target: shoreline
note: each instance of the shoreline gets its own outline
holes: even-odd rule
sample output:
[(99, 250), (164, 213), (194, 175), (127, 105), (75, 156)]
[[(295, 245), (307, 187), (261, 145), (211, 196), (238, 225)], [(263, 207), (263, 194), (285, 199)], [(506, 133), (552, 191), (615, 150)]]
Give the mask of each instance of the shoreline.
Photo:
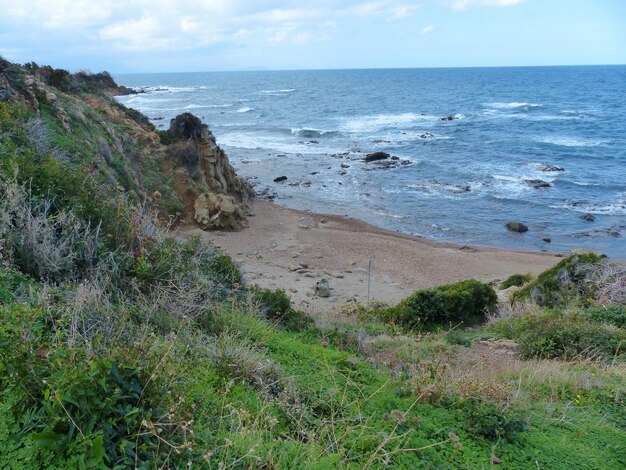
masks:
[[(252, 214), (249, 218), (249, 227), (237, 232), (225, 231), (204, 231), (196, 226), (187, 225), (179, 228), (176, 233), (184, 237), (198, 235), (203, 239), (215, 243), (239, 265), (248, 284), (274, 289), (284, 289), (292, 299), (294, 306), (310, 313), (323, 313), (352, 300), (367, 304), (368, 297), (368, 269), (371, 260), (370, 300), (394, 304), (419, 288), (426, 288), (472, 278), (485, 282), (501, 280), (513, 274), (530, 272), (536, 275), (554, 265), (562, 258), (562, 254), (508, 250), (500, 248), (478, 247), (439, 242), (392, 231), (344, 216), (322, 214), (292, 209), (267, 201), (255, 201), (252, 205)], [(327, 280), (331, 288), (330, 298), (315, 296), (315, 284), (322, 279)]]

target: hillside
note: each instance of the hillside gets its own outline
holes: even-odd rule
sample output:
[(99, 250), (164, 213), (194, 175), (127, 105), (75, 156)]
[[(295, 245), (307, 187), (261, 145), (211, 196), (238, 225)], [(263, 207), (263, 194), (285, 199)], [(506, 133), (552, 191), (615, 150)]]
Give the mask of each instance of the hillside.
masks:
[[(175, 119), (166, 133), (158, 133), (142, 115), (118, 105), (109, 94), (123, 92), (103, 75), (94, 80), (61, 72), (41, 74), (36, 66), (19, 66), (0, 60), (0, 467), (5, 468), (483, 468), (610, 469), (626, 467), (626, 361), (626, 269), (595, 254), (572, 255), (535, 279), (522, 273), (495, 287), (473, 280), (417, 291), (396, 305), (361, 305), (351, 302), (321, 319), (293, 309), (285, 291), (250, 287), (233, 261), (214, 246), (195, 238), (184, 242), (171, 237), (167, 224), (194, 221), (206, 229), (244, 227), (250, 186), (238, 178), (207, 127), (189, 113)], [(498, 305), (495, 288), (506, 302)]]

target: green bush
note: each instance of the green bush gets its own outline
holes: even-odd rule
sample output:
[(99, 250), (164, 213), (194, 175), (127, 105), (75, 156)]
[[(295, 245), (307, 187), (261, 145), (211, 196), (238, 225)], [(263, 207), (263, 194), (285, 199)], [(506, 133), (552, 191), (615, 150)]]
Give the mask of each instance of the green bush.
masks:
[(597, 263), (607, 256), (591, 253), (585, 254), (573, 255), (565, 258), (556, 265), (540, 274), (537, 279), (520, 290), (514, 293), (512, 300), (517, 301), (529, 299), (542, 306), (549, 307), (562, 306), (575, 300), (586, 302), (588, 298), (593, 297), (593, 285), (585, 281), (585, 274), (580, 267)]
[(301, 331), (312, 327), (314, 323), (312, 319), (304, 313), (294, 309), (291, 304), (291, 300), (284, 290), (280, 289), (273, 290), (256, 287), (250, 289), (250, 293), (257, 304), (259, 311), (265, 318), (278, 323), (294, 331)]
[(495, 291), (491, 287), (476, 280), (464, 280), (456, 283), (428, 289), (419, 290), (400, 302), (397, 306), (382, 310), (379, 313), (385, 321), (398, 324), (409, 329), (418, 329), (431, 326), (452, 323), (476, 323), (484, 320), (486, 311), (493, 308), (496, 304), (497, 298)]
[(473, 435), (477, 435), (495, 441), (500, 440), (513, 441), (517, 433), (527, 430), (526, 422), (516, 413), (510, 410), (503, 409), (492, 403), (479, 400), (470, 399), (462, 402), (461, 409), (465, 418), (467, 431)]
[(506, 289), (510, 287), (515, 286), (519, 287), (524, 285), (532, 280), (532, 274), (529, 273), (525, 274), (514, 274), (509, 277), (500, 284), (500, 289)]
[(578, 314), (556, 311), (546, 311), (538, 315), (529, 314), (502, 320), (493, 327), (494, 331), (506, 337), (516, 340), (519, 344), (521, 354), (526, 358), (553, 358), (572, 359), (580, 356), (585, 357), (599, 357), (610, 358), (624, 354), (626, 345), (626, 330), (610, 325), (590, 321)]
[(626, 305), (606, 305), (608, 306), (590, 308), (581, 311), (581, 315), (593, 322), (604, 323), (610, 324), (622, 328), (626, 328)]

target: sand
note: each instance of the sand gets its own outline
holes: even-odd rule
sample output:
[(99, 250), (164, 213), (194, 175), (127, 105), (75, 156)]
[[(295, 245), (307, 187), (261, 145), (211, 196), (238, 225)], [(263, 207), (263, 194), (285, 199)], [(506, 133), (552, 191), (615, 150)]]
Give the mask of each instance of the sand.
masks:
[[(249, 220), (249, 228), (236, 232), (211, 231), (207, 233), (196, 227), (181, 227), (179, 234), (185, 237), (196, 234), (216, 244), (238, 263), (248, 283), (267, 288), (281, 288), (288, 292), (295, 306), (311, 313), (326, 312), (348, 301), (356, 300), (365, 304), (368, 300), (368, 271), (371, 260), (370, 299), (393, 304), (420, 288), (430, 287), (471, 278), (487, 282), (504, 279), (514, 273), (539, 273), (560, 261), (560, 255), (445, 244), (382, 229), (348, 217), (318, 214), (290, 209), (265, 201), (256, 201), (253, 206), (253, 215)], [(330, 298), (315, 296), (316, 282), (326, 279), (331, 288)]]

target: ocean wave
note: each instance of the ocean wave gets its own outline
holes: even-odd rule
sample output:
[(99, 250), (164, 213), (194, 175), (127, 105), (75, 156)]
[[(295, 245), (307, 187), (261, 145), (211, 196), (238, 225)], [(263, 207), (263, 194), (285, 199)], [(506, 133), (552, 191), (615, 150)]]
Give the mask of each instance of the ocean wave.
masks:
[(277, 90), (260, 90), (259, 93), (262, 94), (270, 94), (268, 95), (275, 94), (284, 94), (291, 93), (296, 91), (296, 89), (279, 89)]
[(349, 118), (345, 119), (341, 126), (342, 130), (355, 133), (363, 133), (372, 132), (391, 127), (403, 128), (415, 122), (422, 121), (438, 121), (441, 117), (423, 114), (407, 113), (400, 114), (384, 114), (361, 116), (353, 118)]
[(235, 112), (240, 113), (246, 113), (254, 110), (254, 108), (248, 107), (244, 107), (240, 108)]
[(189, 110), (192, 109), (197, 109), (216, 108), (225, 108), (232, 107), (232, 104), (211, 104), (206, 105), (196, 104), (190, 104), (185, 106), (181, 109)]
[(343, 152), (345, 149), (332, 148), (322, 145), (311, 145), (304, 142), (294, 142), (293, 137), (289, 138), (282, 137), (280, 132), (272, 134), (251, 133), (243, 131), (244, 132), (222, 132), (218, 137), (218, 144), (241, 149), (254, 150), (260, 150), (291, 154), (327, 154)]
[(292, 134), (302, 138), (309, 139), (321, 138), (326, 137), (331, 137), (342, 136), (341, 132), (334, 130), (321, 130), (309, 128), (292, 128), (291, 131)]
[(549, 136), (538, 140), (538, 142), (550, 144), (559, 146), (572, 147), (594, 147), (603, 145), (607, 143), (605, 140), (597, 140), (581, 138), (563, 137), (555, 137)]
[(505, 109), (519, 111), (529, 111), (537, 109), (543, 108), (543, 104), (539, 104), (524, 102), (494, 102), (490, 103), (485, 103), (484, 106), (496, 109)]
[(588, 213), (598, 215), (613, 215), (622, 216), (626, 215), (626, 199), (622, 199), (612, 203), (591, 203), (584, 201), (570, 201), (560, 205), (552, 205), (549, 207), (556, 209), (564, 209), (579, 213)]

